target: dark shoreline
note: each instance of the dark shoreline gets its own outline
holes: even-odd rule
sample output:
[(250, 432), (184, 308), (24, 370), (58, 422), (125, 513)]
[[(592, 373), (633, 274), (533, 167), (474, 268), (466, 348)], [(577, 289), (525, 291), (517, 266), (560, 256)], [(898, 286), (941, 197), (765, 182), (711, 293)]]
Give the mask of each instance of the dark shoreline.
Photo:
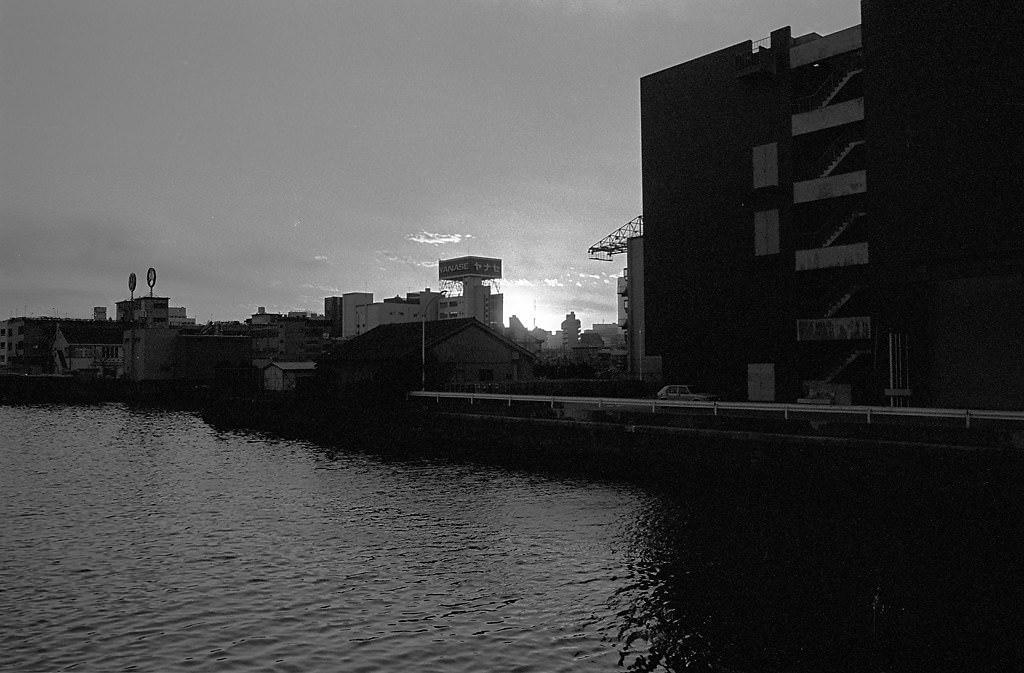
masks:
[(339, 450), (353, 450), (392, 459), (435, 459), (498, 465), (514, 469), (653, 484), (672, 484), (689, 474), (713, 474), (729, 479), (763, 473), (828, 482), (837, 478), (875, 475), (884, 481), (910, 479), (955, 480), (960, 477), (991, 481), (980, 473), (997, 472), (1024, 482), (1024, 459), (1020, 431), (908, 426), (829, 424), (815, 427), (805, 422), (763, 419), (695, 417), (601, 411), (570, 417), (545, 407), (518, 410), (499, 404), (476, 404), (471, 414), (467, 408), (407, 399), (398, 391), (382, 389), (330, 394), (310, 389), (302, 393), (250, 395), (233, 393), (229, 388), (164, 386), (130, 388), (116, 381), (80, 381), (63, 377), (0, 377), (0, 404), (90, 404), (121, 401), (132, 406), (183, 409), (198, 412), (217, 429), (250, 431), (317, 443), (329, 454)]
[(834, 485), (902, 488), (914, 483), (923, 488), (959, 488), (962, 484), (1024, 483), (1024, 451), (1011, 448), (923, 442), (906, 439), (781, 433), (777, 427), (756, 429), (681, 427), (631, 424), (605, 418), (582, 420), (461, 413), (424, 409), (421, 403), (391, 400), (367, 400), (325, 404), (307, 398), (223, 398), (202, 408), (203, 418), (216, 428), (246, 430), (317, 443), (329, 454), (336, 450), (365, 452), (385, 459), (408, 460), (425, 459), (475, 463), (574, 477), (594, 478), (673, 488), (705, 479), (726, 483), (776, 479)]

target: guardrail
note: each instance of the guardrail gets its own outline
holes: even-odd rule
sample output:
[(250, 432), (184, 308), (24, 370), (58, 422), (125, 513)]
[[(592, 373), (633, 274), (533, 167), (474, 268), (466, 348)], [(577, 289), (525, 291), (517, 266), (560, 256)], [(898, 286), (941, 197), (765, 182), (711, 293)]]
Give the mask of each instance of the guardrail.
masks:
[(870, 424), (884, 418), (909, 420), (919, 419), (943, 419), (961, 423), (968, 429), (975, 421), (998, 421), (1024, 424), (1024, 411), (1003, 411), (999, 410), (869, 406), (744, 402), (706, 402), (650, 399), (498, 394), (480, 393), (463, 393), (432, 391), (411, 391), (408, 397), (432, 399), (438, 402), (443, 399), (461, 399), (473, 404), (478, 401), (501, 401), (511, 407), (515, 403), (544, 403), (554, 408), (558, 405), (583, 405), (599, 409), (635, 410), (656, 413), (660, 410), (689, 409), (718, 416), (738, 412), (778, 415), (787, 420), (819, 416), (837, 416), (849, 421)]

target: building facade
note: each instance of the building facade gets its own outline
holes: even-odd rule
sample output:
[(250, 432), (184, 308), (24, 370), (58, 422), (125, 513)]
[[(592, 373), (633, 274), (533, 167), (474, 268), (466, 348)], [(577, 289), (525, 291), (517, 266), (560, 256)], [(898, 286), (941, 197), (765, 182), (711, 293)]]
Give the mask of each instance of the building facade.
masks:
[(1020, 93), (1005, 90), (1021, 19), (1008, 3), (983, 9), (964, 1), (898, 3), (891, 0), (864, 0), (861, 24), (829, 35), (792, 36), (786, 27), (761, 40), (741, 43), (641, 78), (646, 309), (644, 343), (647, 353), (662, 356), (665, 378), (701, 385), (730, 399), (791, 400), (820, 392), (857, 403), (1024, 407), (1024, 355), (1021, 351), (1022, 304), (1021, 153)]
[(440, 319), (445, 320), (453, 319), (474, 318), (495, 330), (501, 330), (503, 326), (503, 294), (492, 292), (492, 288), (479, 278), (473, 277), (467, 277), (461, 281), (461, 294), (446, 297), (440, 301)]
[(0, 366), (11, 372), (27, 374), (54, 374), (54, 362), (52, 356), (52, 347), (58, 326), (62, 321), (56, 318), (38, 317), (13, 317), (0, 323), (0, 350), (3, 356), (0, 360)]
[(105, 321), (69, 321), (58, 324), (52, 348), (55, 373), (109, 379), (116, 379), (123, 377), (123, 326), (116, 323)]
[(144, 296), (127, 300), (123, 300), (116, 303), (116, 319), (120, 322), (132, 323), (140, 327), (168, 327), (170, 323), (169, 299), (165, 297)]
[(254, 364), (261, 368), (267, 363), (275, 361), (312, 361), (320, 357), (326, 345), (331, 328), (330, 323), (326, 317), (294, 314), (284, 315), (266, 312), (264, 307), (258, 307), (257, 313), (253, 314), (247, 321), (251, 328), (252, 348)]
[[(381, 302), (372, 302), (372, 295), (361, 295), (365, 298), (369, 297), (369, 301), (354, 299), (358, 303), (354, 303), (355, 329), (351, 336), (363, 334), (381, 325), (396, 324), (439, 320), (439, 308), (444, 296), (441, 292), (434, 292), (427, 288), (421, 292), (407, 293), (405, 298), (398, 296), (385, 299)], [(361, 296), (357, 292), (356, 297)]]

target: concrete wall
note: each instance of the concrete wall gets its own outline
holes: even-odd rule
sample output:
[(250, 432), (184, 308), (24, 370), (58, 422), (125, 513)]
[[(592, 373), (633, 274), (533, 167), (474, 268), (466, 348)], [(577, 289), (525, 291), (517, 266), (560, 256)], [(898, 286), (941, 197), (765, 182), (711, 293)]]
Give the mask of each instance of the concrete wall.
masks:
[(641, 236), (627, 240), (627, 265), (628, 269), (627, 284), (628, 366), (631, 376), (639, 377), (643, 371), (642, 360), (645, 354), (646, 314), (644, 251), (644, 240)]
[(211, 383), (228, 371), (235, 372), (238, 379), (246, 379), (244, 372), (251, 369), (252, 358), (251, 341), (248, 337), (234, 336), (181, 335), (175, 340), (173, 356), (173, 377), (179, 380), (204, 383)]
[(851, 27), (790, 48), (790, 66), (794, 68), (858, 49), (862, 47), (861, 25)]
[[(872, 184), (868, 195), (870, 211), (877, 224), (873, 260), (880, 277), (890, 279), (920, 274), (937, 281), (952, 274), (975, 275), (979, 266), (1011, 256), (1019, 261), (1024, 247), (1024, 227), (1019, 226), (1024, 204), (1021, 176), (1024, 171), (1024, 97), (1020, 48), (1024, 17), (1019, 1), (979, 3), (969, 0), (864, 0), (862, 7), (865, 59), (866, 135)], [(974, 266), (962, 273), (955, 267)]]
[(174, 343), (180, 330), (167, 328), (138, 328), (124, 331), (125, 379), (135, 382), (170, 380), (174, 378), (173, 367)]
[(910, 386), (921, 393), (913, 400), (924, 401), (933, 406), (1004, 409), (1024, 409), (1024, 284), (1020, 275), (952, 280), (930, 284), (923, 296), (928, 314), (924, 341), (910, 341)]

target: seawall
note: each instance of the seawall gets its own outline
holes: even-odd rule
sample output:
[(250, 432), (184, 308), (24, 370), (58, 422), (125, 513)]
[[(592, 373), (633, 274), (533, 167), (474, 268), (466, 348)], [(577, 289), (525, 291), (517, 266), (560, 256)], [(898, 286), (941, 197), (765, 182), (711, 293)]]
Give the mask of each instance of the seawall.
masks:
[(859, 437), (820, 436), (745, 429), (674, 427), (591, 420), (522, 417), (430, 410), (414, 403), (323, 405), (290, 399), (235, 400), (206, 408), (204, 415), (213, 425), (248, 429), (317, 442), (329, 453), (336, 450), (361, 451), (386, 459), (409, 460), (425, 459), (469, 462), (566, 475), (667, 484), (692, 483), (696, 475), (715, 475), (729, 479), (769, 474), (790, 479), (811, 479), (822, 483), (873, 478), (891, 482), (969, 478), (985, 483), (985, 475), (997, 471), (1005, 478), (1016, 473), (1024, 480), (1024, 452), (1008, 448)]

